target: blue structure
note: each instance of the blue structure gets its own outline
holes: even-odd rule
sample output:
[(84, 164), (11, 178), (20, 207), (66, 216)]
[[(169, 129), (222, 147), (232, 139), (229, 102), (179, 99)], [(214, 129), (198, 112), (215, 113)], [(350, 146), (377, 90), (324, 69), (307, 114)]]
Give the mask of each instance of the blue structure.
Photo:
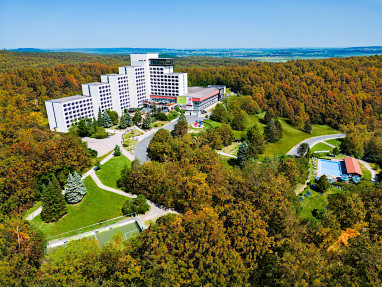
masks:
[(326, 160), (320, 159), (320, 173), (324, 175), (330, 176), (339, 177), (342, 175), (341, 165), (339, 162)]

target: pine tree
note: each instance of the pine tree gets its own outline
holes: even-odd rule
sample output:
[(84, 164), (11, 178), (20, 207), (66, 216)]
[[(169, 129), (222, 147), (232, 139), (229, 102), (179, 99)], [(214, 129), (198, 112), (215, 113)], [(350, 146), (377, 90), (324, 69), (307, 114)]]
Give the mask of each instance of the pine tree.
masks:
[(152, 121), (151, 116), (150, 114), (147, 114), (143, 122), (142, 127), (142, 128), (147, 130), (151, 128)]
[(122, 154), (121, 151), (120, 146), (118, 145), (116, 145), (114, 149), (113, 155), (116, 156), (120, 156)]
[(65, 197), (67, 202), (71, 204), (74, 204), (80, 202), (87, 192), (87, 190), (83, 182), (82, 181), (81, 176), (76, 172), (72, 173), (74, 174), (69, 174), (67, 183), (65, 191)]
[(133, 122), (134, 124), (138, 124), (141, 123), (142, 119), (142, 115), (140, 111), (141, 110), (137, 110), (134, 115), (133, 118)]
[(125, 129), (129, 126), (127, 124), (125, 115), (123, 114), (120, 118), (119, 124), (119, 128), (121, 129)]
[(103, 116), (103, 126), (104, 128), (108, 128), (112, 126), (113, 126), (113, 122), (108, 113), (106, 111)]
[(50, 180), (48, 186), (43, 186), (42, 204), (43, 206), (41, 214), (41, 217), (44, 222), (54, 222), (58, 220), (67, 213), (67, 210), (64, 198), (62, 194), (61, 188), (56, 178), (53, 178), (54, 183)]
[(103, 118), (102, 113), (100, 107), (99, 109), (97, 121), (97, 123), (99, 127), (103, 127)]
[(248, 158), (248, 145), (245, 141), (241, 143), (238, 150), (237, 157), (238, 164), (242, 167), (244, 166)]
[(264, 129), (264, 133), (267, 141), (273, 143), (281, 139), (282, 135), (282, 128), (280, 123), (278, 120), (276, 121), (273, 119), (270, 120), (270, 121)]
[(127, 113), (129, 112), (125, 113), (125, 120), (127, 124), (128, 127), (131, 127), (133, 125), (133, 121), (129, 113)]

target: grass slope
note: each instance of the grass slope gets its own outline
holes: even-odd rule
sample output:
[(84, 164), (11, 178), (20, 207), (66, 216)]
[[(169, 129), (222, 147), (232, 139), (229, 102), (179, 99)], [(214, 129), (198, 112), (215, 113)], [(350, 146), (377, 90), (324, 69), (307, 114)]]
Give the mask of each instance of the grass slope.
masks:
[(125, 165), (131, 166), (131, 161), (124, 156), (122, 154), (121, 156), (112, 158), (103, 165), (102, 165), (101, 169), (96, 171), (96, 173), (101, 182), (105, 185), (113, 188), (117, 188), (117, 181), (120, 177), (121, 176), (121, 172)]
[(40, 215), (35, 218), (30, 223), (44, 232), (48, 236), (53, 236), (106, 220), (117, 217), (122, 215), (122, 207), (126, 200), (126, 197), (101, 189), (97, 186), (91, 177), (87, 177), (84, 181), (87, 188), (87, 194), (80, 203), (73, 205), (68, 205), (68, 213), (60, 220), (54, 223), (44, 223), (42, 220)]
[(330, 151), (330, 153), (333, 149), (334, 148), (328, 145), (323, 142), (319, 142), (321, 143), (318, 143), (312, 147), (311, 152), (324, 151)]
[(363, 178), (370, 181), (372, 179), (372, 175), (370, 171), (361, 163), (360, 164), (361, 169), (363, 176), (362, 174), (362, 178)]

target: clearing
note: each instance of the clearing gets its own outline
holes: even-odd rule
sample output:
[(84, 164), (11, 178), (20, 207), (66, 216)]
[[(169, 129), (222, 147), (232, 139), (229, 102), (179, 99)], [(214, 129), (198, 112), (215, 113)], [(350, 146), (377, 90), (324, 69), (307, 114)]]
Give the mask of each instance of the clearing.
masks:
[(131, 162), (129, 159), (122, 155), (120, 155), (120, 156), (112, 158), (102, 165), (101, 169), (97, 170), (96, 173), (97, 176), (104, 185), (117, 189), (117, 181), (121, 176), (121, 172), (122, 170), (126, 165), (130, 167), (131, 166)]

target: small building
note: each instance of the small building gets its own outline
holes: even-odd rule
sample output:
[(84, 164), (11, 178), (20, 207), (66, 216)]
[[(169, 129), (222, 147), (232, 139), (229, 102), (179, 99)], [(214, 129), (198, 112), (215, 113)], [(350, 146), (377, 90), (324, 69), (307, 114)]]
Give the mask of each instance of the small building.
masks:
[(362, 176), (362, 171), (360, 166), (358, 160), (352, 157), (346, 157), (344, 161), (345, 162), (346, 172), (347, 174), (354, 175)]

